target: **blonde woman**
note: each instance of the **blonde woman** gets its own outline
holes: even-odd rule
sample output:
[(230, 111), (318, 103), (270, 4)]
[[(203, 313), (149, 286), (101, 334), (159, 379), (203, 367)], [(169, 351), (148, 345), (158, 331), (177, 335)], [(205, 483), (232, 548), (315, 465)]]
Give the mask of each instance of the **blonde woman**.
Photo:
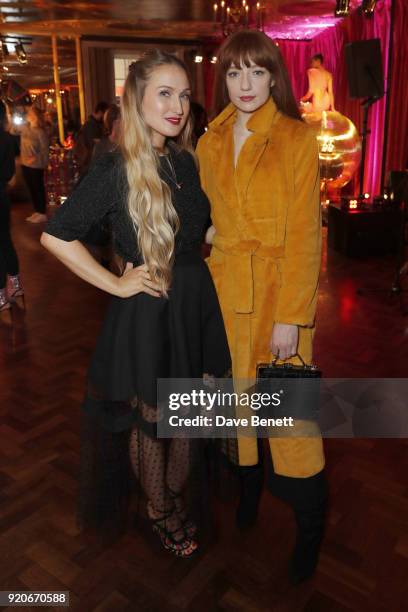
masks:
[(34, 206), (35, 212), (30, 216), (26, 220), (32, 223), (39, 223), (47, 221), (46, 210), (46, 198), (44, 180), (44, 172), (48, 165), (49, 153), (49, 143), (44, 116), (41, 110), (33, 106), (28, 108), (27, 117), (28, 125), (24, 126), (21, 131), (21, 162), (22, 172), (26, 183)]
[[(164, 547), (180, 557), (188, 557), (197, 550), (196, 525), (187, 515), (188, 498), (187, 483), (191, 481), (195, 441), (182, 439), (158, 440), (156, 428), (158, 419), (156, 382), (158, 378), (197, 378), (206, 373), (220, 375), (230, 368), (230, 357), (220, 309), (209, 271), (200, 256), (200, 247), (209, 214), (209, 202), (201, 189), (195, 162), (191, 153), (190, 85), (183, 63), (172, 55), (155, 50), (133, 64), (126, 81), (122, 103), (122, 137), (120, 149), (99, 158), (75, 191), (46, 227), (40, 242), (78, 276), (113, 296), (90, 366), (83, 418), (82, 479), (79, 519), (84, 526), (121, 520), (119, 511), (127, 504), (132, 467), (147, 501), (147, 513)], [(114, 250), (126, 263), (123, 276), (117, 277), (96, 262), (80, 242), (92, 225), (108, 215), (112, 228)]]

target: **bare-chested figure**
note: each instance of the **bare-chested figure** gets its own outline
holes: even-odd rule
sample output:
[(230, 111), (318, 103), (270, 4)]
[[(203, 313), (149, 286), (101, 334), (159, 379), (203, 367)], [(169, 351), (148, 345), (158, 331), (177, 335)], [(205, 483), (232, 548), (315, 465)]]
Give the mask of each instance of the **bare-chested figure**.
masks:
[(306, 102), (313, 98), (311, 105), (308, 107), (307, 112), (335, 111), (334, 102), (334, 98), (332, 80), (332, 74), (323, 67), (323, 57), (320, 53), (312, 57), (311, 62), (311, 67), (308, 71), (309, 87), (307, 94), (301, 98), (301, 102)]

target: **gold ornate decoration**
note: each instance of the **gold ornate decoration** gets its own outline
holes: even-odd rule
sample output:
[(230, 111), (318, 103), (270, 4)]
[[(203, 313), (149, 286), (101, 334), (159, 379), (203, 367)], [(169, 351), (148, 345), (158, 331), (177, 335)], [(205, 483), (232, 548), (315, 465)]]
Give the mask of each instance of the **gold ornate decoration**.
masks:
[(225, 38), (237, 30), (246, 29), (254, 29), (263, 30), (263, 8), (260, 2), (249, 2), (246, 0), (224, 0), (213, 5), (213, 14), (215, 29), (220, 29)]
[(361, 158), (361, 139), (355, 126), (350, 119), (336, 111), (323, 111), (319, 113), (304, 114), (304, 118), (316, 131), (316, 135), (319, 146), (319, 153), (322, 187), (341, 188), (348, 184), (359, 167)]

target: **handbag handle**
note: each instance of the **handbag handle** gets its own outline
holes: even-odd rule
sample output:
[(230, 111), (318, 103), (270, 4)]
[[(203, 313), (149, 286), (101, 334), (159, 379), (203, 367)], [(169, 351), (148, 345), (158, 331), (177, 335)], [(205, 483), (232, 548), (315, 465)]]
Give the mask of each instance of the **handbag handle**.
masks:
[[(299, 359), (301, 362), (303, 367), (306, 368), (307, 368), (307, 364), (306, 364), (301, 356), (297, 351), (294, 356), (299, 358)], [(275, 365), (279, 358), (277, 355), (271, 363), (271, 365)]]

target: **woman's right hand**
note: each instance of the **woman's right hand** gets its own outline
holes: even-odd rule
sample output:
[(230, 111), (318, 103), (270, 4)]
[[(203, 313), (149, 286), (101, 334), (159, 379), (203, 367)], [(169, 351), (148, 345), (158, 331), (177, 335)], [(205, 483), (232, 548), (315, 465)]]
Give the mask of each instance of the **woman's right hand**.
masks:
[(125, 298), (131, 297), (139, 293), (143, 292), (155, 297), (162, 297), (160, 287), (151, 280), (150, 274), (146, 264), (137, 267), (133, 267), (133, 264), (127, 262), (123, 275), (118, 278), (118, 297)]

